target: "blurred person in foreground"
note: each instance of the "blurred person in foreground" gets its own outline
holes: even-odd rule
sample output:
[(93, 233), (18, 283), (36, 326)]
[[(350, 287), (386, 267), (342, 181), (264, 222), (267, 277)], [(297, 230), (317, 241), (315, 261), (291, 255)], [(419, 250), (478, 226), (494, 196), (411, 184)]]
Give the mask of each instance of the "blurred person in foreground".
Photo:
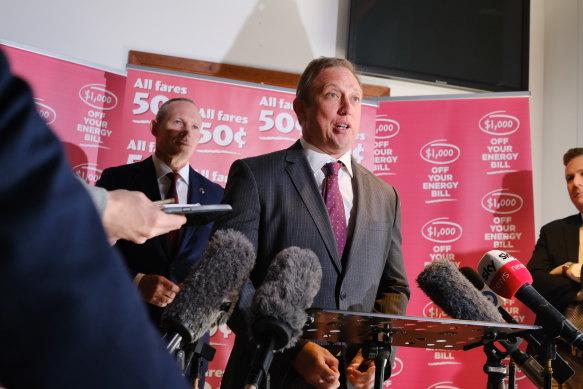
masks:
[(24, 82), (10, 74), (5, 55), (0, 51), (0, 163), (4, 172), (0, 181), (0, 210), (3, 216), (0, 225), (0, 286), (2, 319), (0, 323), (0, 381), (7, 389), (28, 388), (42, 389), (47, 388), (171, 388), (184, 389), (188, 386), (164, 346), (156, 329), (149, 323), (146, 312), (119, 257), (109, 245), (102, 223), (87, 192), (71, 172), (61, 143), (47, 127), (37, 113), (30, 89)]

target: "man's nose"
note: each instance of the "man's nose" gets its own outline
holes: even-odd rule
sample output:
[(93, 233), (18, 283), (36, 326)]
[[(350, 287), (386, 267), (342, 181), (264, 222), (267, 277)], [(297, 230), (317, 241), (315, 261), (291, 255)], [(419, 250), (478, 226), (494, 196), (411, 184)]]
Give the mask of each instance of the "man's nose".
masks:
[(345, 96), (340, 98), (340, 104), (338, 112), (341, 115), (347, 115), (352, 114), (353, 107), (350, 103), (350, 99)]

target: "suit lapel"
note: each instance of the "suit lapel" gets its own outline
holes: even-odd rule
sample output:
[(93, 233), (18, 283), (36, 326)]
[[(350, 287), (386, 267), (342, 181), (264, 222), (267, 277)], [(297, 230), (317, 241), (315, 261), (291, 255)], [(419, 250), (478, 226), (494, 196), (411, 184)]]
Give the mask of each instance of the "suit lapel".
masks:
[(142, 162), (138, 162), (134, 165), (136, 166), (136, 170), (134, 178), (134, 182), (137, 189), (145, 194), (150, 200), (155, 201), (161, 200), (160, 191), (157, 179), (154, 164), (151, 156)]
[(202, 205), (206, 203), (204, 193), (205, 195), (206, 189), (199, 175), (190, 166), (189, 171), (189, 182), (188, 199), (188, 203), (193, 204), (199, 203)]
[(335, 240), (331, 227), (328, 214), (322, 196), (318, 193), (317, 185), (310, 167), (303, 153), (299, 140), (291, 147), (286, 151), (286, 160), (288, 163), (286, 170), (293, 184), (311, 216), (312, 220), (316, 226), (329, 253), (336, 271), (340, 273), (342, 268), (341, 261), (337, 251)]
[(351, 212), (354, 216), (353, 230), (347, 242), (346, 250), (349, 252), (345, 256), (345, 262), (346, 272), (351, 264), (351, 258), (355, 257), (360, 250), (359, 247), (363, 244), (366, 234), (366, 229), (367, 221), (371, 220), (370, 212), (372, 208), (368, 200), (367, 202), (366, 195), (370, 189), (367, 184), (366, 175), (368, 175), (367, 171), (361, 168), (353, 159), (352, 163), (354, 178), (356, 182), (356, 189), (354, 193), (354, 197), (353, 206), (356, 206), (356, 212)]
[[(156, 175), (155, 167), (151, 155), (150, 157), (141, 162), (135, 163), (136, 169), (134, 179), (135, 187), (146, 195), (150, 200), (155, 201), (161, 200), (160, 190), (158, 185), (158, 181)], [(168, 253), (167, 236), (166, 234), (151, 238), (151, 244), (156, 245), (160, 247), (160, 251), (164, 253), (164, 257), (166, 261), (169, 261)]]

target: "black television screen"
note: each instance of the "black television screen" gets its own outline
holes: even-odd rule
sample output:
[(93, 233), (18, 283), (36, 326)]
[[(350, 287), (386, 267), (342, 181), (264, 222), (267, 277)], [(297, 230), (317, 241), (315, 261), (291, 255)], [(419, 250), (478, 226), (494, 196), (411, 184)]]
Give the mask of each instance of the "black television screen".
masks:
[(347, 58), (356, 65), (357, 70), (366, 74), (401, 78), (489, 91), (528, 91), (529, 24), (530, 0), (352, 0), (350, 10), (348, 52)]

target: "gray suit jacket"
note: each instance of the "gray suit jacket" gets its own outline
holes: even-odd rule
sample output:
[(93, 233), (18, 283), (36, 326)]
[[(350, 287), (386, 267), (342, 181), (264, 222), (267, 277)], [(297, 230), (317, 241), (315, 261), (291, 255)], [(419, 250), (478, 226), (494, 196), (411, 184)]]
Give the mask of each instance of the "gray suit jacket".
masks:
[[(261, 284), (270, 263), (279, 251), (292, 246), (310, 249), (319, 257), (322, 268), (322, 280), (320, 289), (311, 307), (367, 312), (404, 314), (410, 293), (401, 252), (401, 224), (400, 203), (396, 190), (360, 165), (353, 161), (355, 188), (355, 207), (353, 231), (347, 242), (344, 257), (339, 257), (325, 204), (299, 141), (288, 149), (256, 157), (235, 161), (231, 167), (223, 201), (233, 207), (233, 212), (216, 222), (215, 229), (233, 228), (245, 234), (256, 248), (257, 258), (250, 282), (246, 284), (241, 293), (238, 309), (228, 323), (237, 335), (236, 341), (221, 388), (242, 388), (252, 354), (248, 342), (248, 311), (254, 291)], [(291, 362), (302, 344), (288, 351), (276, 354), (271, 370), (273, 388), (299, 387), (297, 374), (291, 368)]]

